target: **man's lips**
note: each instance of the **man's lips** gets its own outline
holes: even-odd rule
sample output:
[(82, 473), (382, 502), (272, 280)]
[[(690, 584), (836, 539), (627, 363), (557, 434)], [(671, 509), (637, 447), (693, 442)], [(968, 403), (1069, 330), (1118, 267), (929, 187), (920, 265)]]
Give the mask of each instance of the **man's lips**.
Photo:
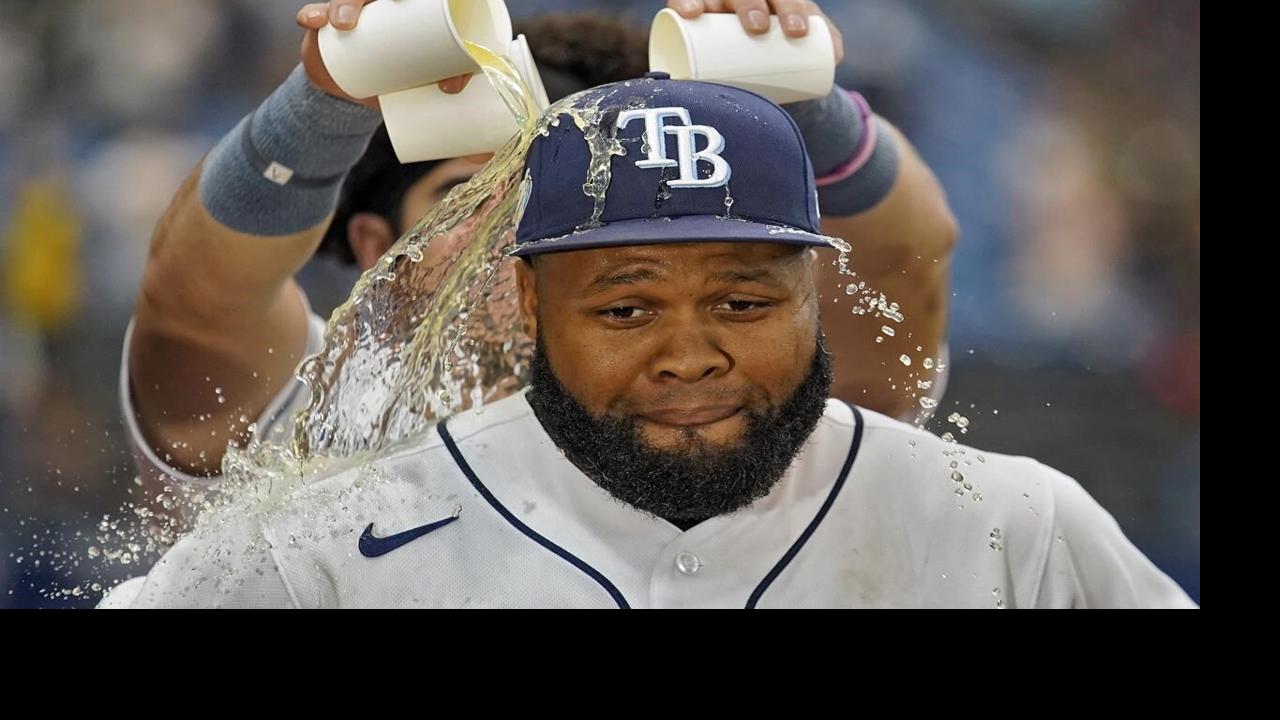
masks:
[(689, 427), (707, 425), (727, 419), (735, 415), (743, 408), (739, 405), (721, 405), (687, 408), (669, 408), (649, 411), (639, 414), (639, 417), (651, 422), (664, 425), (680, 427)]

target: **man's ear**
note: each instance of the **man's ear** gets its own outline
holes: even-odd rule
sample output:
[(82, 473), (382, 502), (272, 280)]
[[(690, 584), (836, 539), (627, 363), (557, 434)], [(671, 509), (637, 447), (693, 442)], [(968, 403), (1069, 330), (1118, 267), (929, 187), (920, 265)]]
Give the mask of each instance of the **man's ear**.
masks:
[(536, 272), (532, 263), (521, 259), (516, 261), (516, 271), (519, 300), (524, 332), (529, 338), (537, 338), (538, 301), (536, 283)]
[(373, 213), (362, 212), (353, 214), (348, 223), (347, 232), (349, 244), (361, 270), (365, 271), (374, 266), (396, 240), (394, 231), (389, 221), (383, 217)]

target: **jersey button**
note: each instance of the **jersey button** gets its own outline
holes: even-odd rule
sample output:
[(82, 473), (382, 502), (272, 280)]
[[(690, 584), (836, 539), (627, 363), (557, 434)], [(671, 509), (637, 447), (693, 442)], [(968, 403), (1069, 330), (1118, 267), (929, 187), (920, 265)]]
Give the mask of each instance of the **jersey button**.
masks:
[(688, 552), (682, 552), (676, 556), (675, 561), (677, 570), (682, 574), (687, 575), (692, 575), (698, 572), (702, 566), (700, 559), (692, 553)]

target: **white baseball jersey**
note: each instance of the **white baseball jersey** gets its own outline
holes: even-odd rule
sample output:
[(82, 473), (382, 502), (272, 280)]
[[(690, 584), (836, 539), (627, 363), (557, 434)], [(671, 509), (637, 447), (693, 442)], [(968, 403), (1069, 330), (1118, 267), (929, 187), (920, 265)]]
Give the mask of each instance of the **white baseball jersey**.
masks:
[(1113, 519), (1073, 480), (1031, 459), (985, 453), (952, 443), (880, 415), (832, 400), (813, 434), (772, 492), (743, 511), (710, 519), (686, 531), (614, 499), (567, 460), (549, 438), (522, 393), (446, 421), (423, 442), (366, 466), (311, 483), (267, 514), (230, 516), (182, 539), (146, 576), (116, 587), (103, 607), (365, 607), (774, 608), (787, 607), (1195, 607), (1188, 597), (1126, 539)]

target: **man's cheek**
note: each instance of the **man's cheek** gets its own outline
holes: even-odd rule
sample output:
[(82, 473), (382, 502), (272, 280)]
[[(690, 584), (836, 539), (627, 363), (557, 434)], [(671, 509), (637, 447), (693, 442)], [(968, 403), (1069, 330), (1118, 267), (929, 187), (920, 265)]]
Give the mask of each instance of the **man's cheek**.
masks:
[(607, 411), (624, 394), (629, 384), (627, 378), (632, 375), (625, 355), (593, 346), (580, 345), (565, 353), (561, 362), (552, 356), (552, 367), (562, 383), (580, 404), (595, 416)]
[(576, 371), (582, 376), (592, 378), (596, 384), (611, 385), (625, 382), (627, 377), (636, 374), (643, 364), (643, 348), (635, 342), (625, 337), (612, 336), (601, 338), (594, 338), (591, 333), (580, 333), (577, 337), (569, 339), (570, 345), (569, 353), (573, 356)]

